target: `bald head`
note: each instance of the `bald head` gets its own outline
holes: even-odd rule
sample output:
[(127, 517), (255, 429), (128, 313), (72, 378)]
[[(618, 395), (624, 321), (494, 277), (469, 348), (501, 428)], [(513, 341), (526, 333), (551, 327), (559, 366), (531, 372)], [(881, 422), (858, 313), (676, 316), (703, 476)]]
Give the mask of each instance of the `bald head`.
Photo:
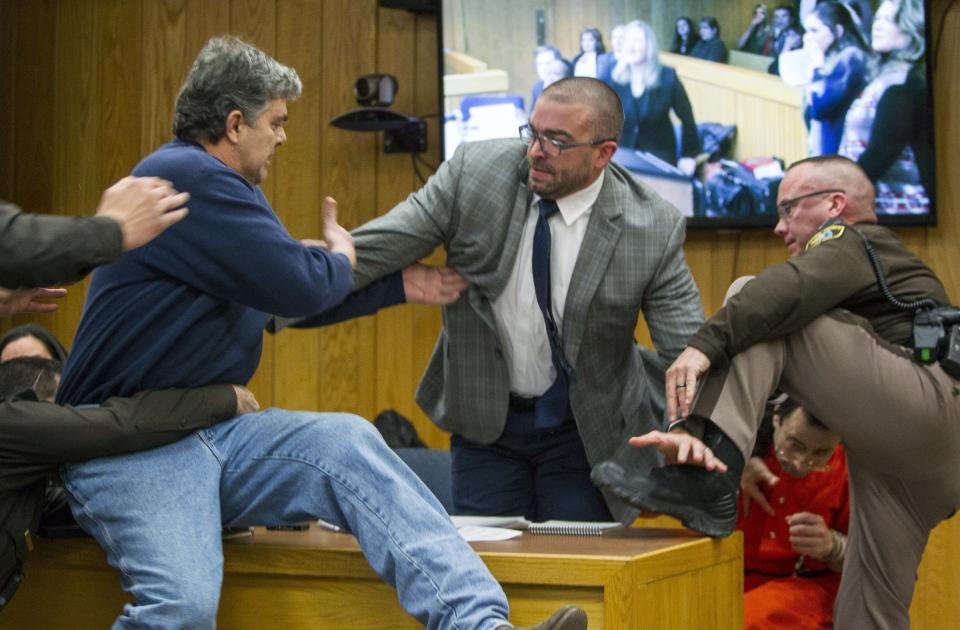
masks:
[(572, 77), (555, 82), (545, 89), (539, 97), (563, 104), (583, 104), (591, 109), (592, 136), (596, 139), (605, 138), (619, 139), (622, 132), (624, 120), (623, 108), (616, 93), (602, 81), (586, 77)]
[(800, 191), (808, 191), (832, 189), (845, 191), (846, 205), (838, 216), (846, 223), (856, 223), (860, 222), (877, 223), (877, 217), (875, 211), (875, 188), (862, 168), (850, 159), (836, 155), (826, 155), (808, 158), (795, 162), (788, 168), (786, 176), (802, 178)]

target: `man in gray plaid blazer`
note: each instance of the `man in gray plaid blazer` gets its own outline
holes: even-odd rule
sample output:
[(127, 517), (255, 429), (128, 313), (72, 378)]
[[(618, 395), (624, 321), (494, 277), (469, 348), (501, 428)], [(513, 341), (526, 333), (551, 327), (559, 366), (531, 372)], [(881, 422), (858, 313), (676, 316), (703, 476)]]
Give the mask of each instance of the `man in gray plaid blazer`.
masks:
[[(464, 144), (421, 189), (391, 211), (353, 231), (357, 255), (355, 282), (359, 288), (408, 266), (443, 244), (449, 264), (471, 284), (463, 296), (443, 310), (443, 329), (417, 392), (417, 401), (436, 425), (452, 433), (454, 501), (456, 513), (523, 514), (532, 519), (606, 520), (633, 516), (611, 495), (604, 498), (589, 479), (591, 466), (611, 457), (638, 457), (623, 446), (629, 437), (660, 427), (664, 370), (703, 321), (703, 307), (683, 254), (685, 223), (680, 213), (611, 160), (624, 121), (618, 96), (599, 80), (573, 77), (554, 84), (543, 92), (519, 141), (506, 139)], [(558, 330), (555, 352), (535, 293), (531, 270), (539, 199), (555, 200), (560, 212), (546, 221), (553, 240), (549, 255), (550, 314)], [(561, 412), (544, 423), (536, 408), (560, 371), (567, 380)], [(658, 353), (639, 347), (633, 339), (639, 313), (643, 313)]]

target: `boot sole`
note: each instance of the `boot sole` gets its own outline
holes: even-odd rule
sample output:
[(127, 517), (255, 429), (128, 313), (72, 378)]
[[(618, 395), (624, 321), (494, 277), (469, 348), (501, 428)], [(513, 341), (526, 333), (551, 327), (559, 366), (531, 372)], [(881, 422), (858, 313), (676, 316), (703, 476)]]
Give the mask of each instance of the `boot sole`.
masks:
[(597, 485), (608, 490), (631, 505), (644, 511), (667, 515), (676, 518), (686, 527), (711, 537), (718, 538), (729, 536), (733, 530), (736, 521), (727, 524), (718, 522), (718, 519), (704, 510), (693, 505), (682, 503), (682, 499), (659, 498), (650, 495), (661, 489), (659, 485), (645, 478), (632, 479), (632, 484), (640, 487), (631, 492), (623, 490), (624, 481), (621, 475), (602, 465), (593, 470), (592, 478)]

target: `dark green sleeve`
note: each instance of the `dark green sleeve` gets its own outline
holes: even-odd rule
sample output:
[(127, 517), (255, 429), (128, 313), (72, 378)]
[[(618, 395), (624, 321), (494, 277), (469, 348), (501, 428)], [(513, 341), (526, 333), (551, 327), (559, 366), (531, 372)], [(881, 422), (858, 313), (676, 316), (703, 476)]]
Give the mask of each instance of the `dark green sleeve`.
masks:
[(716, 367), (726, 366), (732, 357), (757, 343), (781, 337), (796, 331), (864, 289), (875, 284), (875, 278), (861, 240), (848, 229), (844, 236), (807, 251), (782, 264), (771, 266), (749, 282), (703, 325), (691, 339), (689, 345), (703, 352)]
[(75, 462), (105, 456), (152, 448), (173, 442), (194, 431), (231, 418), (235, 415), (238, 402), (232, 385), (212, 385), (188, 390), (146, 391), (129, 398), (111, 398), (99, 407), (80, 408), (62, 407), (51, 403), (16, 400), (0, 402), (0, 461), (42, 464)]
[(16, 206), (0, 201), (0, 287), (11, 289), (46, 286), (77, 281), (98, 265), (111, 262), (122, 254), (122, 235), (119, 225), (111, 219), (104, 217), (81, 217), (49, 216), (23, 213)]

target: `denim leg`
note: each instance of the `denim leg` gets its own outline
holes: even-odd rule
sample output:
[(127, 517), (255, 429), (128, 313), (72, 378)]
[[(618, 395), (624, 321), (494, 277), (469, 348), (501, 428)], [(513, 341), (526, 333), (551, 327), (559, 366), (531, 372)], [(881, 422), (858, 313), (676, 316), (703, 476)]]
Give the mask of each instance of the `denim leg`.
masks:
[(294, 412), (272, 409), (203, 430), (200, 435), (224, 466), (220, 484), (221, 508), (225, 524), (236, 526), (293, 523), (319, 517), (354, 533), (374, 571), (386, 582), (397, 589), (400, 604), (430, 629), (460, 629), (493, 628), (508, 617), (506, 597), (481, 560), (457, 533), (439, 502), (406, 465), (388, 448), (371, 423), (350, 414)]
[(219, 491), (220, 465), (209, 449), (195, 434), (175, 443), (153, 450), (122, 456), (105, 458), (63, 467), (62, 474), (74, 515), (81, 526), (94, 537), (105, 551), (109, 563), (119, 570), (123, 588), (133, 596), (135, 603), (126, 605), (112, 628), (127, 630), (149, 628), (205, 630), (214, 628), (222, 578), (221, 522), (218, 495)]

